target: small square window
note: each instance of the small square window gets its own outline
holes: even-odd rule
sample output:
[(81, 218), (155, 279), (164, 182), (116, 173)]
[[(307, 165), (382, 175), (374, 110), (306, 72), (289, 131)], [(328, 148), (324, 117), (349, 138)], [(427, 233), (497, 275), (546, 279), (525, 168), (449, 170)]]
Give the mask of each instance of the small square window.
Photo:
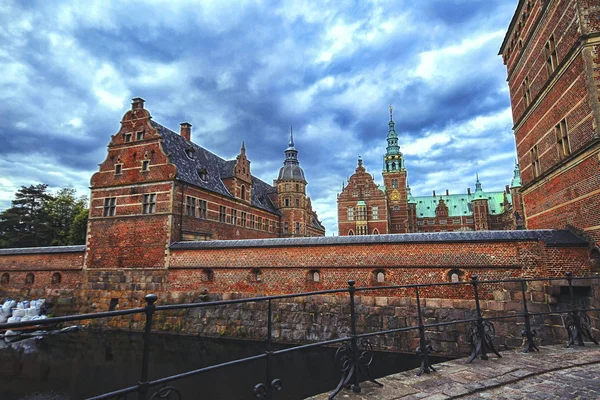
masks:
[(131, 133), (127, 133), (123, 135), (123, 139), (125, 143), (131, 142), (132, 140), (132, 135)]
[(142, 171), (148, 171), (149, 169), (149, 165), (150, 161), (148, 160), (143, 160), (142, 163)]
[(115, 175), (120, 175), (122, 172), (122, 164), (116, 164), (115, 167)]
[(140, 131), (136, 133), (136, 139), (137, 141), (145, 139), (144, 138), (144, 131)]

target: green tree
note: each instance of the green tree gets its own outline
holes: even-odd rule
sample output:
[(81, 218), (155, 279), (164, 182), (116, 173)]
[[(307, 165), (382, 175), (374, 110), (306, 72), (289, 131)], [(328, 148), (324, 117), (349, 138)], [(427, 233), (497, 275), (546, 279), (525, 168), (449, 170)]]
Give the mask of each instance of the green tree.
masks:
[(51, 241), (52, 233), (48, 225), (48, 220), (47, 215), (44, 210), (44, 204), (53, 197), (47, 193), (47, 184), (38, 184), (27, 187), (23, 186), (15, 193), (15, 198), (12, 202), (12, 207), (0, 213), (0, 234), (2, 247), (31, 247), (48, 245)]
[(87, 211), (87, 198), (84, 196), (77, 198), (74, 189), (65, 188), (60, 190), (57, 194), (44, 203), (43, 210), (47, 216), (47, 220), (52, 234), (50, 245), (72, 245), (70, 236), (73, 223), (76, 217), (85, 210)]
[(85, 244), (86, 240), (87, 228), (89, 209), (84, 208), (76, 215), (71, 225), (69, 235), (69, 245), (76, 245)]

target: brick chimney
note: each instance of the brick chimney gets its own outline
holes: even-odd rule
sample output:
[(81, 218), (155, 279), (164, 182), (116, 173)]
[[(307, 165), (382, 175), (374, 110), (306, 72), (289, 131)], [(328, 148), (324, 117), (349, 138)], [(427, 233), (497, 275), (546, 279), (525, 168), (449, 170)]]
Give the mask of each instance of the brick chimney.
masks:
[(434, 189), (433, 191), (433, 197), (437, 196), (436, 195), (436, 193)]
[(187, 141), (191, 141), (191, 129), (192, 125), (190, 123), (186, 122), (180, 124), (180, 135), (186, 139)]
[(449, 191), (450, 190), (446, 189), (446, 196), (449, 196)]
[(144, 109), (144, 104), (145, 100), (139, 97), (137, 97), (132, 99), (132, 110), (140, 109)]
[(509, 185), (506, 185), (505, 187), (505, 191), (508, 195), (510, 192), (510, 190)]
[(470, 187), (468, 188), (467, 189), (467, 194), (470, 195), (471, 195), (471, 191)]

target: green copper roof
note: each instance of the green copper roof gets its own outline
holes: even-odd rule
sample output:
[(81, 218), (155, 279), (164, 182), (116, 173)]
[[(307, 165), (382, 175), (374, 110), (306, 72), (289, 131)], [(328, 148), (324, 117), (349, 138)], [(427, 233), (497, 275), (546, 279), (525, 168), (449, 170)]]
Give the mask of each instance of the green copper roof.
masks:
[(407, 194), (408, 204), (417, 204), (417, 202), (415, 198), (413, 196), (411, 192), (411, 189), (409, 185), (407, 185)]
[(519, 164), (517, 163), (515, 163), (514, 175), (510, 186), (512, 188), (521, 187), (522, 183), (521, 178)]
[[(415, 196), (417, 218), (435, 218), (435, 211), (440, 199), (443, 199), (448, 209), (449, 217), (473, 216), (472, 201), (476, 196), (467, 194), (457, 194), (453, 195), (427, 196)], [(504, 199), (505, 193), (502, 191), (498, 192), (486, 192), (482, 198), (487, 198), (489, 210), (491, 215), (496, 215), (504, 213)], [(511, 195), (506, 193), (508, 202), (512, 202)]]

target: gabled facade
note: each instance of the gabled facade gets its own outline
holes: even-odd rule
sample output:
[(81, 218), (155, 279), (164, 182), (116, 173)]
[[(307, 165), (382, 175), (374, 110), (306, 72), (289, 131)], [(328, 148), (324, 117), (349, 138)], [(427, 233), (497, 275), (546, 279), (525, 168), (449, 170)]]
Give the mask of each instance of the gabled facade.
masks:
[(391, 107), (390, 108), (390, 121), (388, 125), (387, 146), (383, 161), (383, 188), (374, 182), (374, 177), (366, 172), (360, 157), (355, 171), (338, 196), (338, 232), (339, 236), (392, 233), (427, 232), (524, 229), (522, 200), (520, 192), (521, 182), (519, 166), (515, 165), (512, 183), (504, 191), (494, 192), (485, 192), (477, 176), (475, 193), (468, 189), (466, 194), (450, 194), (447, 190), (445, 195), (437, 195), (434, 190), (432, 196), (413, 196), (410, 187), (407, 183), (407, 171), (403, 154), (400, 150)]
[(524, 217), (528, 229), (550, 228), (558, 229), (571, 225), (584, 231), (598, 243), (600, 239), (600, 59), (600, 3), (596, 0), (520, 0), (501, 47), (500, 52), (507, 70), (518, 158), (522, 175), (522, 194), (524, 205)]
[(167, 266), (168, 248), (173, 242), (191, 240), (274, 238), (285, 236), (284, 226), (299, 226), (297, 236), (324, 236), (324, 229), (311, 207), (310, 200), (304, 194), (301, 205), (304, 214), (288, 213), (278, 202), (278, 189), (252, 176), (244, 142), (235, 160), (224, 160), (191, 141), (191, 124), (183, 123), (178, 134), (153, 121), (141, 98), (135, 98), (131, 110), (124, 115), (119, 132), (112, 137), (108, 147), (108, 156), (91, 179), (91, 200), (86, 257), (86, 266), (96, 268), (154, 268)]

